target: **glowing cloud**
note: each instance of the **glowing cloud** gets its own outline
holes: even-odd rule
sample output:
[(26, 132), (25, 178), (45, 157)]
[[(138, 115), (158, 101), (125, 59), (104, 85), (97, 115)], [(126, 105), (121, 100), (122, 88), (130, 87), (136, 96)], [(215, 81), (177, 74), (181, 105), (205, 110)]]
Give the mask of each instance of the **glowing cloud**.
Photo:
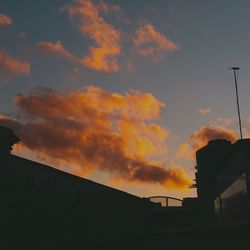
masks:
[(136, 31), (136, 33), (133, 39), (132, 40), (135, 47), (138, 55), (145, 57), (152, 57), (155, 61), (159, 61), (165, 57), (164, 52), (166, 52), (173, 51), (178, 49), (178, 45), (177, 45), (168, 38), (162, 34), (157, 31), (151, 23), (146, 23)]
[(175, 156), (176, 159), (182, 159), (189, 160), (193, 160), (193, 156), (192, 158), (193, 152), (189, 144), (185, 143), (182, 144), (181, 143), (177, 150)]
[(11, 25), (13, 21), (12, 21), (11, 17), (7, 16), (9, 15), (1, 14), (0, 12), (0, 26), (4, 26)]
[(0, 72), (3, 72), (4, 75), (8, 77), (10, 76), (23, 74), (25, 75), (29, 74), (30, 70), (30, 63), (27, 61), (20, 61), (12, 57), (6, 52), (5, 51), (0, 49)]
[[(82, 63), (87, 67), (98, 71), (109, 72), (114, 72), (118, 71), (119, 67), (117, 58), (121, 53), (121, 48), (120, 43), (121, 37), (121, 33), (111, 25), (105, 21), (103, 17), (101, 16), (97, 6), (94, 5), (91, 0), (75, 0), (73, 4), (67, 5), (64, 9), (68, 12), (70, 16), (80, 16), (80, 26), (79, 28), (80, 32), (90, 37), (96, 44), (95, 46), (91, 46), (90, 50), (90, 54), (82, 59)], [(102, 5), (105, 10), (108, 11), (107, 5)]]
[(193, 142), (193, 146), (192, 148), (194, 152), (206, 145), (210, 140), (217, 139), (226, 139), (231, 141), (234, 142), (237, 140), (237, 136), (234, 131), (231, 130), (220, 126), (209, 126), (207, 127), (201, 127), (198, 132), (196, 132), (189, 136), (189, 140)]
[(70, 164), (72, 173), (76, 169), (81, 169), (83, 175), (99, 170), (108, 172), (112, 178), (119, 178), (130, 182), (157, 183), (170, 188), (186, 188), (191, 182), (182, 167), (172, 166), (167, 169), (160, 163), (156, 163), (155, 158), (164, 160), (166, 156), (166, 148), (165, 141), (168, 134), (167, 130), (152, 122), (159, 117), (164, 104), (148, 93), (134, 92), (129, 92), (124, 95), (106, 92), (97, 87), (89, 86), (81, 92), (75, 91), (64, 93), (42, 90), (29, 94), (16, 96), (15, 103), (19, 109), (19, 113), (24, 120), (17, 121), (5, 116), (0, 116), (0, 123), (12, 128), (21, 139), (23, 147), (30, 149), (38, 157), (48, 162), (59, 165)]
[(44, 52), (49, 53), (53, 53), (59, 56), (65, 57), (66, 58), (72, 61), (79, 62), (79, 59), (70, 52), (64, 48), (61, 42), (59, 41), (54, 42), (56, 43), (46, 42), (39, 42), (37, 45), (38, 49), (39, 49)]

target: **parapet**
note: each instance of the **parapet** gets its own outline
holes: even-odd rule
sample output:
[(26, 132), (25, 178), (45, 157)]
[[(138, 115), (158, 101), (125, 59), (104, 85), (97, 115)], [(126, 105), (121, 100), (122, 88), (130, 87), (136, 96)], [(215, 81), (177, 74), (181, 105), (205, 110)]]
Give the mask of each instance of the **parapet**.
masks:
[(12, 130), (6, 127), (2, 126), (0, 126), (0, 151), (3, 151), (7, 153), (11, 153), (12, 147), (12, 146), (20, 141), (20, 140), (12, 131)]

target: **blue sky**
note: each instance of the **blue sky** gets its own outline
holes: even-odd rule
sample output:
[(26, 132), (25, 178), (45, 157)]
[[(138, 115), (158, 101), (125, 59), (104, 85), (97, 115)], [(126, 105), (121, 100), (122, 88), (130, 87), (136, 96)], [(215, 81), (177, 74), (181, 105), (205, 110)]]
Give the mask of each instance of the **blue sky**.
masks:
[[(220, 126), (226, 126), (238, 134), (237, 122), (233, 121), (229, 126), (221, 121), (228, 119), (235, 119), (236, 115), (233, 73), (228, 68), (234, 65), (240, 65), (239, 90), (244, 126), (248, 126), (247, 119), (250, 115), (249, 110), (250, 102), (248, 96), (250, 89), (248, 82), (250, 71), (250, 34), (249, 29), (250, 15), (249, 11), (250, 3), (243, 0), (237, 1), (225, 0), (217, 1), (177, 0), (173, 1), (157, 0), (120, 1), (106, 0), (105, 4), (120, 5), (121, 12), (103, 16), (106, 22), (123, 32), (122, 47), (123, 52), (119, 57), (120, 68), (118, 72), (101, 72), (73, 63), (65, 58), (59, 57), (51, 53), (43, 53), (36, 48), (38, 42), (55, 42), (59, 40), (68, 51), (80, 57), (88, 53), (90, 47), (93, 42), (88, 36), (81, 34), (78, 30), (79, 21), (71, 18), (67, 13), (59, 10), (67, 3), (71, 5), (72, 1), (33, 1), (29, 0), (19, 1), (0, 1), (0, 13), (10, 16), (13, 21), (11, 25), (0, 27), (0, 44), (12, 57), (21, 60), (28, 60), (31, 66), (29, 74), (22, 74), (12, 77), (0, 85), (0, 113), (10, 113), (13, 109), (12, 98), (19, 93), (26, 93), (40, 86), (44, 86), (62, 91), (73, 90), (80, 90), (85, 86), (94, 85), (109, 92), (118, 92), (122, 94), (130, 89), (150, 93), (166, 105), (158, 124), (167, 128), (170, 132), (170, 136), (167, 142), (171, 161), (178, 147), (182, 143), (192, 144), (186, 138), (201, 127), (216, 123), (221, 117)], [(178, 45), (179, 49), (175, 51), (160, 51), (166, 57), (156, 63), (149, 57), (141, 57), (131, 52), (132, 46), (128, 38), (145, 23), (150, 23), (158, 32)], [(142, 186), (134, 184), (122, 184), (119, 188), (139, 195), (168, 194), (181, 197), (183, 193), (177, 190), (165, 190), (158, 186)], [(109, 184), (109, 174), (94, 173), (92, 179)], [(194, 162), (183, 159), (179, 163), (192, 175)], [(129, 72), (124, 66), (127, 61), (133, 61), (133, 72)], [(202, 115), (197, 109), (209, 109), (209, 113)], [(71, 78), (70, 73), (77, 71), (75, 78)], [(194, 195), (193, 190), (183, 195)], [(93, 2), (98, 5), (98, 0)]]

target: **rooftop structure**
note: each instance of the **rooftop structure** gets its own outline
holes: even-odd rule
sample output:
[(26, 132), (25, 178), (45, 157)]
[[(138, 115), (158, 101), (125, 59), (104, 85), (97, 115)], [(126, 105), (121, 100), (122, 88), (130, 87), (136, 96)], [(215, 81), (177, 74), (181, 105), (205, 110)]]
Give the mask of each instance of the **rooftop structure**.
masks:
[(233, 144), (226, 140), (215, 140), (211, 141), (204, 147), (197, 151), (196, 156), (197, 165), (196, 182), (199, 204), (205, 209), (216, 212), (221, 221), (244, 220), (249, 220), (249, 216), (250, 200), (250, 182), (249, 178), (250, 164), (250, 139), (241, 139)]
[(6, 127), (2, 126), (0, 126), (0, 151), (3, 151), (7, 153), (10, 153), (14, 144), (19, 142), (20, 140), (17, 136), (13, 134), (12, 130)]

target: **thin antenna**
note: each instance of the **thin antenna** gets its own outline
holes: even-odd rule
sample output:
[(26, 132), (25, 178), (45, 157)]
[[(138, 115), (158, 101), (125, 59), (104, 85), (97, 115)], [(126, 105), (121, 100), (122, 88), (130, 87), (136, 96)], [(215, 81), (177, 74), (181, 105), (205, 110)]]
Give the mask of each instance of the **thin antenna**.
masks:
[(238, 84), (237, 84), (239, 69), (241, 68), (237, 67), (232, 67), (229, 69), (233, 70), (234, 74), (235, 86), (236, 96), (237, 108), (238, 118), (239, 124), (240, 134), (240, 138), (243, 139), (242, 130), (241, 120), (240, 107), (239, 101), (238, 90)]

